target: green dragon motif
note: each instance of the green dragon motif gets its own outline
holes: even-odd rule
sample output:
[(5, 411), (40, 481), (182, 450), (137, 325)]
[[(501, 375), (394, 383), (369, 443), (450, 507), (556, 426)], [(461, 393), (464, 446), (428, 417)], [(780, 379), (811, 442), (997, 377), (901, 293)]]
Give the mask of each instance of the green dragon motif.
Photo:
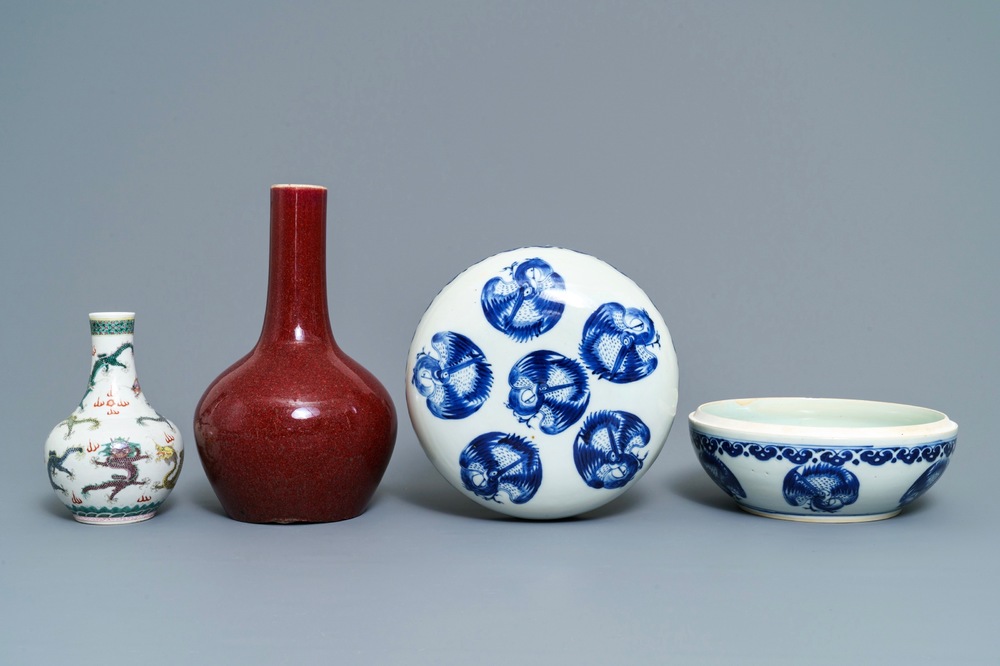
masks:
[(58, 424), (60, 426), (66, 425), (67, 429), (67, 433), (64, 435), (64, 439), (69, 439), (72, 434), (73, 428), (77, 425), (88, 422), (93, 424), (88, 428), (91, 430), (97, 430), (100, 426), (100, 421), (96, 418), (78, 418), (72, 414), (67, 419)]
[(112, 367), (119, 367), (127, 370), (126, 365), (117, 359), (126, 349), (132, 349), (134, 353), (134, 345), (130, 342), (126, 342), (121, 345), (111, 354), (102, 353), (97, 355), (92, 370), (87, 389), (79, 404), (79, 408), (81, 411), (87, 398), (94, 389), (98, 373), (103, 369), (106, 373)]
[(126, 349), (134, 349), (132, 342), (127, 342), (119, 346), (112, 354), (98, 354), (95, 360), (91, 375), (89, 385), (91, 389), (94, 385), (98, 374), (102, 369), (106, 372), (112, 367), (128, 368), (125, 364), (119, 361), (118, 358)]
[(73, 453), (82, 454), (83, 450), (82, 447), (70, 447), (64, 452), (62, 456), (57, 456), (55, 449), (48, 452), (47, 466), (48, 474), (52, 488), (65, 494), (67, 490), (55, 482), (55, 472), (60, 471), (66, 474), (70, 480), (75, 478), (73, 472), (64, 467), (63, 464), (68, 457)]
[(161, 415), (156, 411), (156, 417), (141, 416), (136, 418), (137, 424), (141, 426), (145, 426), (147, 422), (161, 422), (166, 423), (169, 428), (173, 431), (176, 432), (174, 428), (166, 418)]

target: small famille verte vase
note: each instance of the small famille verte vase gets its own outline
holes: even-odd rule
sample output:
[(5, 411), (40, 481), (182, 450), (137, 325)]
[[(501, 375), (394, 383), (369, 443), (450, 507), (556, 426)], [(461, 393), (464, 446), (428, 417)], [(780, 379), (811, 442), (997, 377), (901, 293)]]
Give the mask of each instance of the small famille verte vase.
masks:
[(306, 185), (275, 185), (271, 190), (270, 258), (267, 300), (263, 329), (255, 348), (220, 375), (206, 390), (195, 411), (194, 432), (203, 467), (226, 513), (233, 519), (255, 523), (331, 522), (352, 518), (364, 511), (386, 469), (396, 437), (396, 415), (390, 396), (375, 377), (339, 349), (330, 327), (326, 283), (326, 188)]
[(90, 314), (92, 368), (84, 396), (75, 410), (52, 430), (45, 444), (48, 477), (52, 488), (77, 521), (93, 524), (118, 524), (142, 521), (153, 517), (177, 482), (183, 462), (182, 438), (176, 427), (151, 406), (141, 388), (136, 374), (133, 337), (135, 318), (132, 312), (100, 312)]

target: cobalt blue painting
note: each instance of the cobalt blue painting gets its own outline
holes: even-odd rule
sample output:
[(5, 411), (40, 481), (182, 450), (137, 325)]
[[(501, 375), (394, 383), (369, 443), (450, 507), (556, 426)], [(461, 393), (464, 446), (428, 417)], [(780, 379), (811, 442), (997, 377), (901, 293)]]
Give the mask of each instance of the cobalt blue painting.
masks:
[(700, 462), (710, 477), (722, 490), (735, 499), (746, 499), (746, 493), (739, 481), (723, 461), (701, 449), (698, 454)]
[(796, 467), (789, 471), (783, 482), (783, 492), (785, 499), (790, 505), (807, 508), (815, 512), (833, 513), (857, 501), (859, 492), (859, 482), (856, 476), (845, 468), (827, 463), (822, 462), (814, 464)]
[(510, 371), (508, 379), (511, 388), (506, 406), (511, 409), (520, 422), (532, 427), (532, 421), (537, 418), (539, 429), (546, 434), (553, 435), (562, 432), (581, 418), (589, 402), (590, 392), (586, 371), (578, 361), (548, 350), (539, 350), (522, 357)]
[(565, 284), (563, 278), (546, 262), (539, 258), (531, 258), (519, 264), (515, 263), (505, 269), (506, 276), (492, 278), (486, 282), (481, 293), (481, 303), (484, 314), (491, 325), (517, 342), (524, 342), (545, 333), (557, 324), (563, 313)]
[(928, 490), (940, 477), (944, 472), (949, 462), (950, 458), (944, 458), (936, 462), (929, 467), (918, 477), (907, 491), (900, 499), (899, 504), (903, 506), (915, 500)]
[(417, 355), (411, 381), (421, 395), (427, 399), (427, 407), (436, 417), (444, 419), (462, 419), (474, 413), (487, 401), (494, 378), (489, 364), (480, 348), (465, 335), (449, 331), (435, 333), (431, 341), (432, 352), (421, 351)]
[(464, 487), (481, 498), (502, 503), (497, 497), (502, 491), (513, 504), (524, 504), (534, 496), (542, 482), (542, 470), (540, 457), (536, 448), (526, 439), (513, 434), (491, 432), (476, 437), (461, 453), (459, 463)]
[(641, 308), (627, 308), (617, 302), (603, 304), (591, 314), (584, 326), (582, 340), (579, 347), (581, 358), (588, 368), (600, 378), (618, 384), (633, 382), (648, 376), (656, 369), (658, 360), (651, 348), (659, 345), (660, 338), (648, 313)]
[(650, 431), (638, 416), (624, 411), (602, 411), (592, 412), (586, 419), (575, 440), (573, 452), (577, 471), (588, 486), (598, 489), (614, 489), (622, 487), (631, 481), (642, 467), (645, 456), (641, 451), (650, 443)]

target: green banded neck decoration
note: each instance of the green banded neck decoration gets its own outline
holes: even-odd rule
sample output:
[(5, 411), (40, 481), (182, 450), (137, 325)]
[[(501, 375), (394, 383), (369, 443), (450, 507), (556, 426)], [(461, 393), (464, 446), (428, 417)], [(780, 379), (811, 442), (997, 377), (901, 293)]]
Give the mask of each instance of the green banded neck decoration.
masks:
[(135, 323), (134, 313), (94, 313), (90, 315), (90, 323), (91, 335), (133, 335)]

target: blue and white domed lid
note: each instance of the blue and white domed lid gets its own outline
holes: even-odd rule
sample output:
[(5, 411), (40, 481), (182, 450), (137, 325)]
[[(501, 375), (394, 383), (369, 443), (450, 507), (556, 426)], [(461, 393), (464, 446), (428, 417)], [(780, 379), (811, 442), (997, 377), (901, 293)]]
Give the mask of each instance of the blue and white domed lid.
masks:
[(430, 304), (417, 327), (407, 358), (406, 395), (410, 417), (421, 445), (440, 473), (467, 497), (491, 509), (521, 518), (548, 519), (571, 516), (592, 510), (619, 496), (642, 476), (661, 451), (675, 416), (678, 393), (678, 368), (670, 334), (662, 317), (647, 296), (633, 281), (603, 261), (571, 250), (551, 247), (527, 247), (497, 254), (472, 266), (449, 283)]

